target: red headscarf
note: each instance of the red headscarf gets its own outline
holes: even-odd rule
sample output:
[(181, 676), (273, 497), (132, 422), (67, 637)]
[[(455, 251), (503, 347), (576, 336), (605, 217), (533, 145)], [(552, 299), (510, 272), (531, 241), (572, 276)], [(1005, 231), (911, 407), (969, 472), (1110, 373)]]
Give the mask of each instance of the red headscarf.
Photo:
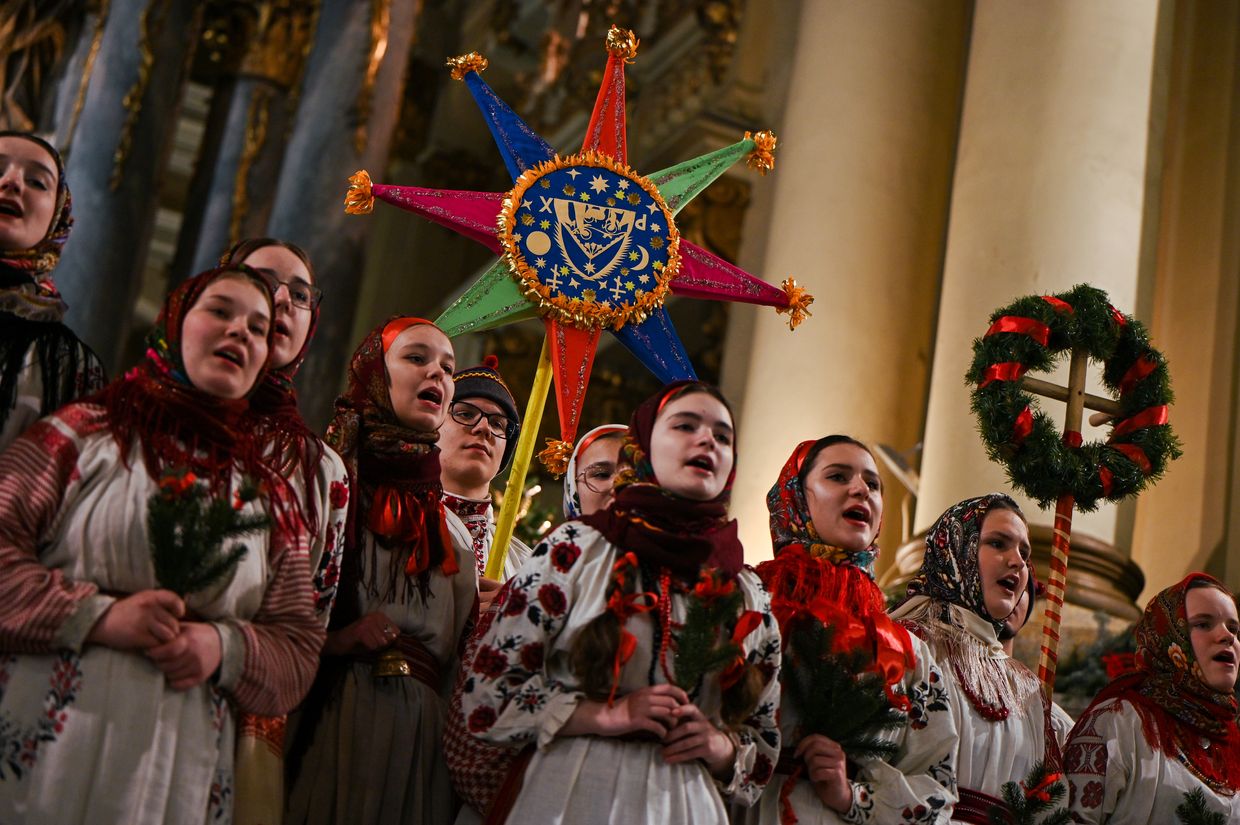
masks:
[[(370, 505), (363, 524), (383, 542), (410, 546), (404, 573), (410, 581), (437, 567), (447, 576), (459, 572), (447, 529), (441, 498), (439, 450), (435, 447), (438, 431), (423, 432), (410, 429), (399, 422), (391, 404), (384, 355), (399, 334), (413, 325), (433, 325), (427, 320), (411, 317), (394, 317), (370, 332), (355, 352), (350, 365), (346, 390), (335, 402), (335, 414), (326, 434), (326, 441), (343, 459), (357, 490), (359, 486)], [(355, 498), (350, 500), (350, 543), (345, 553), (356, 570), (358, 549), (361, 545), (361, 519), (353, 510)], [(375, 581), (368, 584), (378, 593)]]
[(734, 576), (743, 567), (743, 549), (738, 537), (736, 521), (728, 518), (728, 505), (736, 470), (736, 461), (721, 493), (711, 501), (695, 501), (674, 495), (660, 486), (649, 459), (652, 432), (660, 411), (671, 398), (694, 391), (705, 391), (709, 385), (695, 381), (679, 381), (668, 385), (638, 406), (633, 415), (619, 458), (620, 472), (615, 483), (615, 497), (609, 508), (584, 517), (583, 521), (598, 530), (614, 545), (624, 552), (632, 552), (641, 560), (665, 568), (687, 581), (696, 581), (703, 566), (717, 567)]
[(867, 649), (889, 688), (903, 679), (906, 669), (916, 664), (908, 631), (887, 617), (885, 599), (863, 563), (853, 563), (855, 556), (873, 557), (866, 551), (854, 555), (825, 544), (816, 532), (810, 516), (801, 479), (804, 462), (818, 441), (804, 441), (792, 451), (767, 499), (776, 558), (757, 566), (757, 571), (772, 596), (772, 609), (786, 641), (792, 621), (809, 617), (835, 629), (834, 645), (841, 650)]
[[(270, 308), (271, 295), (260, 275), (247, 267), (235, 265), (207, 271), (188, 279), (170, 293), (147, 340), (148, 347), (144, 361), (85, 401), (105, 406), (109, 429), (119, 448), (122, 461), (128, 462), (133, 443), (138, 440), (146, 469), (153, 478), (159, 478), (165, 470), (185, 467), (193, 470), (216, 495), (227, 489), (236, 468), (264, 488), (278, 522), (296, 512), (284, 478), (264, 461), (262, 441), (242, 422), (249, 406), (248, 398), (225, 399), (196, 388), (189, 380), (182, 357), (182, 331), (186, 315), (213, 281), (230, 274), (241, 273), (261, 288)], [(267, 342), (270, 347), (272, 332), (269, 328)], [(255, 384), (263, 379), (261, 370)]]
[[(316, 533), (318, 529), (317, 502), (312, 494), (318, 469), (323, 457), (323, 443), (302, 417), (293, 380), (306, 358), (319, 321), (320, 308), (317, 304), (309, 310), (311, 317), (307, 334), (299, 351), (289, 363), (266, 371), (250, 399), (252, 421), (247, 423), (257, 432), (260, 441), (267, 445), (272, 462), (280, 466), (286, 478), (299, 471), (302, 477), (302, 489), (308, 492), (302, 498), (303, 512), (310, 530)], [(313, 279), (313, 271), (308, 259), (300, 248), (272, 238), (256, 238), (241, 241), (229, 249), (220, 259), (221, 266), (242, 262), (257, 249), (273, 246), (287, 249), (304, 262)], [(293, 311), (304, 311), (295, 307)]]
[(1137, 671), (1117, 678), (1097, 694), (1087, 714), (1097, 705), (1114, 697), (1129, 702), (1140, 716), (1144, 736), (1150, 745), (1172, 758), (1185, 758), (1196, 775), (1217, 792), (1234, 793), (1240, 790), (1240, 737), (1237, 700), (1233, 692), (1216, 691), (1203, 681), (1199, 664), (1194, 653), (1186, 608), (1186, 597), (1190, 584), (1199, 580), (1221, 588), (1219, 581), (1203, 573), (1191, 573), (1181, 582), (1162, 591), (1150, 601), (1134, 631), (1137, 644)]

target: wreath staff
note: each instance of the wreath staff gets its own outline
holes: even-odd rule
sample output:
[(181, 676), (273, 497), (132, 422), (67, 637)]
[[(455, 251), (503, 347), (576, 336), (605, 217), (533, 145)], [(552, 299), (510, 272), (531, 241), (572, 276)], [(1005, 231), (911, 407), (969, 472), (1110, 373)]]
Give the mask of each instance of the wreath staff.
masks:
[[(1093, 511), (1102, 500), (1117, 502), (1137, 494), (1162, 475), (1168, 462), (1180, 456), (1179, 444), (1169, 424), (1168, 410), (1172, 397), (1167, 361), (1151, 344), (1142, 324), (1112, 306), (1103, 290), (1080, 284), (1069, 291), (1053, 295), (1023, 297), (991, 314), (988, 332), (974, 341), (974, 359), (965, 379), (974, 386), (971, 403), (989, 457), (1004, 465), (1012, 485), (1045, 508), (1055, 502), (1055, 519), (1038, 676), (1049, 699), (1053, 691), (1074, 510)], [(1050, 369), (1066, 351), (1071, 353), (1067, 388), (1026, 376), (1027, 371)], [(1034, 394), (1066, 401), (1067, 411), (1063, 432), (1058, 434), (1048, 414), (1034, 410)], [(1085, 394), (1086, 368), (1090, 359), (1103, 363), (1102, 383), (1119, 397), (1112, 399)], [(1090, 424), (1113, 423), (1107, 441), (1083, 443), (1081, 428), (1085, 408), (1097, 411)]]

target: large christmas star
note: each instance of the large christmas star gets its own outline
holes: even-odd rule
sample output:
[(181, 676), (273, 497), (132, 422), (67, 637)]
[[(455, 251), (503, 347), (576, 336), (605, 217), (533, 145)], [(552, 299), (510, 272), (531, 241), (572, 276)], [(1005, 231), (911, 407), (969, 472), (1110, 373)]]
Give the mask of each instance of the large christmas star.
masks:
[(665, 383), (696, 376), (664, 305), (667, 294), (769, 305), (786, 314), (793, 329), (806, 317), (813, 298), (790, 278), (778, 289), (680, 237), (673, 217), (730, 166), (744, 157), (763, 174), (773, 168), (774, 135), (768, 132), (748, 133), (737, 143), (643, 178), (627, 166), (624, 65), (635, 57), (638, 41), (631, 32), (612, 27), (607, 36), (608, 63), (580, 154), (561, 157), (495, 94), (480, 76), (488, 61), (475, 52), (448, 60), (454, 78), (465, 82), (483, 113), (515, 186), (505, 193), (440, 190), (373, 184), (364, 170), (352, 176), (345, 209), (354, 214), (370, 212), (375, 197), (448, 227), (502, 256), (436, 321), (449, 336), (479, 331), (529, 318), (542, 317), (547, 329), (562, 439), (549, 445), (541, 457), (554, 470), (562, 472), (573, 443), (600, 333), (605, 327)]

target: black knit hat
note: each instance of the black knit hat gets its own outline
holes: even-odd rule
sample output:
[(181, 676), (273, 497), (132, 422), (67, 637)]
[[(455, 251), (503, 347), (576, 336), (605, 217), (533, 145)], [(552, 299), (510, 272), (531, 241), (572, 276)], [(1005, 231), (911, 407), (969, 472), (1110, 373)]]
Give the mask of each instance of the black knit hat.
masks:
[(505, 447), (500, 467), (501, 471), (507, 467), (514, 451), (519, 436), (521, 419), (514, 399), (498, 370), (498, 358), (494, 355), (487, 355), (481, 365), (464, 368), (454, 373), (453, 378), (455, 385), (454, 401), (481, 398), (494, 402), (506, 416), (516, 423), (517, 427), (505, 443)]

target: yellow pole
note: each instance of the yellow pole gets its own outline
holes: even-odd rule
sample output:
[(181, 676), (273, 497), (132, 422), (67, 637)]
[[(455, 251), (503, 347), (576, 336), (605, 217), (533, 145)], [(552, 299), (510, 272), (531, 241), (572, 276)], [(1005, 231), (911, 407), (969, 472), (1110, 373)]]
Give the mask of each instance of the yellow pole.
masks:
[(485, 570), (485, 577), (501, 581), (507, 553), (524, 492), (524, 487), (553, 373), (550, 356), (549, 338), (544, 337), (538, 364), (515, 452)]

